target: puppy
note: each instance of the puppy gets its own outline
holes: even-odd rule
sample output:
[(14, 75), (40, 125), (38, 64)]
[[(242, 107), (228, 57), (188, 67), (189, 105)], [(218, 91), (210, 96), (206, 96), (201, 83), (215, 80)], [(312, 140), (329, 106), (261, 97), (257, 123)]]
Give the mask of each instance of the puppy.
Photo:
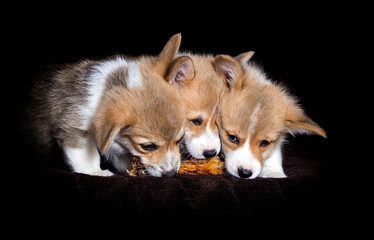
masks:
[[(185, 127), (185, 135), (181, 145), (181, 150), (182, 154), (198, 159), (213, 157), (220, 152), (221, 146), (218, 129), (216, 123), (217, 108), (220, 97), (226, 87), (225, 80), (218, 74), (214, 68), (216, 58), (211, 55), (202, 55), (187, 53), (180, 53), (178, 59), (174, 62), (178, 64), (180, 71), (173, 72), (183, 72), (182, 77), (176, 77), (170, 74), (166, 76), (167, 81), (171, 77), (177, 80), (185, 107), (187, 120)], [(177, 68), (172, 66), (171, 69)]]
[[(88, 60), (73, 64), (51, 73), (47, 79), (40, 79), (32, 91), (33, 103), (29, 110), (31, 121), (30, 131), (33, 135), (41, 148), (47, 149), (56, 144), (61, 148), (67, 164), (75, 172), (93, 175), (108, 176), (112, 175), (112, 171), (100, 169), (100, 154), (110, 161), (117, 172), (125, 172), (134, 155), (139, 157), (147, 172), (152, 176), (169, 176), (174, 175), (180, 165), (179, 144), (184, 133), (185, 114), (182, 100), (176, 86), (175, 77), (180, 76), (179, 69), (179, 62), (173, 63), (180, 46), (181, 37), (178, 33), (168, 41), (158, 57), (145, 56), (134, 58), (128, 58), (117, 56), (100, 61), (92, 61)], [(164, 77), (167, 73), (173, 75), (166, 82)], [(174, 68), (169, 70), (171, 64)]]
[(314, 133), (326, 138), (326, 134), (324, 130), (307, 116), (298, 104), (294, 97), (290, 96), (284, 88), (269, 81), (261, 69), (252, 63), (247, 63), (254, 52), (249, 52), (239, 55), (235, 59), (229, 56), (224, 55), (218, 56), (214, 66), (217, 71), (225, 78), (229, 84), (229, 88), (222, 97), (219, 103), (218, 110), (218, 123), (227, 172), (237, 177), (253, 179), (258, 176), (279, 178), (286, 177), (282, 167), (282, 160), (281, 147), (287, 133)]

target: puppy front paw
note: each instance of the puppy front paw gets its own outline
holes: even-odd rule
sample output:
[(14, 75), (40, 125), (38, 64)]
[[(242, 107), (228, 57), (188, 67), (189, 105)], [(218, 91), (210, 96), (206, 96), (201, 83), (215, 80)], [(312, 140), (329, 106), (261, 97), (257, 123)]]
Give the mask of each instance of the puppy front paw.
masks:
[(265, 178), (284, 178), (288, 177), (284, 174), (283, 170), (281, 171), (262, 171), (262, 174), (261, 172), (260, 177)]
[(107, 170), (100, 170), (90, 173), (90, 175), (101, 176), (112, 176), (114, 175), (111, 171)]

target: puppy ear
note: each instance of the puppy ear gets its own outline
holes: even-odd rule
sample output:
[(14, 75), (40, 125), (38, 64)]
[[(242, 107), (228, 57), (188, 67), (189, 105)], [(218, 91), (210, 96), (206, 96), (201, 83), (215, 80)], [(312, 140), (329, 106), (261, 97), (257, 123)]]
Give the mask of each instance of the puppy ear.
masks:
[(316, 123), (308, 117), (300, 107), (295, 104), (292, 104), (287, 110), (285, 123), (288, 131), (293, 135), (294, 134), (302, 134), (306, 133), (308, 134), (313, 133), (321, 136), (325, 138), (327, 138), (327, 136), (324, 130)]
[(176, 56), (177, 52), (178, 53), (181, 42), (181, 34), (179, 33), (171, 37), (167, 43), (165, 45), (163, 49), (157, 58), (154, 64), (155, 69), (158, 70), (159, 73), (163, 75), (166, 71), (168, 66), (169, 66)]
[(192, 59), (190, 57), (186, 56), (182, 56), (174, 60), (169, 67), (168, 71), (167, 71), (165, 79), (170, 83), (175, 84), (179, 87), (180, 87), (187, 84), (194, 78), (195, 74), (195, 70)]
[(252, 51), (248, 51), (250, 52), (246, 52), (239, 55), (234, 58), (237, 59), (238, 62), (243, 66), (247, 64), (247, 63), (251, 58), (254, 54), (256, 52)]
[(101, 119), (102, 120), (95, 121), (95, 137), (97, 145), (98, 148), (101, 155), (103, 155), (107, 150), (109, 146), (114, 135), (121, 129), (121, 125), (113, 123), (107, 123), (105, 120)]
[(214, 68), (216, 72), (220, 75), (224, 77), (226, 84), (230, 87), (235, 86), (239, 86), (239, 88), (242, 84), (242, 70), (240, 65), (235, 59), (230, 56), (226, 55), (219, 55), (214, 59), (213, 64)]
[(135, 120), (130, 117), (130, 112), (127, 108), (119, 93), (114, 93), (111, 97), (107, 97), (103, 99), (103, 103), (95, 116), (94, 121), (95, 137), (96, 141), (100, 154), (104, 154), (107, 150), (113, 138), (118, 131), (123, 128), (130, 126), (134, 124)]

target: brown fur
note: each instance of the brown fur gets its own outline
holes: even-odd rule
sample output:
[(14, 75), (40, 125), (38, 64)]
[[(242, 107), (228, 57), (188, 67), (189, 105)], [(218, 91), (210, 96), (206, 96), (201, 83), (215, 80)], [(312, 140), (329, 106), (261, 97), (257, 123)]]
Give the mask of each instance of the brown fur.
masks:
[[(118, 87), (107, 93), (103, 100), (103, 103), (98, 112), (95, 119), (96, 137), (100, 152), (104, 153), (107, 149), (116, 131), (121, 137), (129, 139), (135, 149), (143, 153), (149, 162), (159, 163), (169, 147), (172, 147), (175, 152), (179, 151), (175, 142), (181, 137), (180, 132), (185, 121), (183, 104), (178, 93), (174, 87), (164, 81), (161, 77), (155, 74), (145, 68), (141, 70), (143, 77), (143, 87), (138, 89), (131, 89), (131, 91), (124, 88)], [(145, 143), (138, 141), (139, 138), (146, 138), (150, 142), (156, 143), (159, 147), (158, 151), (150, 152), (146, 152), (138, 146)]]
[[(176, 54), (175, 48), (178, 50), (180, 42), (180, 35), (176, 35), (169, 40), (158, 58), (152, 58), (144, 56), (137, 59), (138, 64), (142, 77), (142, 88), (127, 89), (126, 86), (118, 86), (107, 92), (103, 98), (103, 101), (95, 117), (96, 140), (101, 154), (105, 153), (113, 139), (114, 134), (118, 133), (119, 139), (126, 139), (127, 143), (117, 140), (120, 145), (124, 146), (130, 142), (133, 148), (140, 154), (145, 165), (150, 163), (159, 164), (169, 149), (174, 153), (179, 155), (179, 147), (176, 143), (183, 134), (182, 130), (185, 120), (184, 106), (181, 100), (180, 95), (174, 86), (166, 81), (163, 77), (174, 59), (168, 55)], [(155, 143), (158, 147), (157, 151), (144, 151), (139, 145), (148, 143)], [(122, 73), (118, 71), (114, 77), (125, 74), (123, 69)], [(180, 63), (178, 62), (172, 65), (178, 67)], [(109, 79), (108, 82), (114, 82), (114, 80)], [(172, 74), (175, 70), (169, 70)], [(146, 143), (143, 139), (147, 139)]]
[[(191, 55), (195, 68), (195, 75), (191, 82), (186, 87), (180, 90), (185, 105), (187, 120), (186, 128), (194, 133), (195, 137), (199, 135), (205, 130), (208, 119), (213, 118), (212, 124), (210, 126), (213, 131), (217, 131), (217, 127), (215, 123), (215, 116), (216, 112), (214, 109), (225, 87), (224, 82), (216, 72), (213, 66), (215, 59), (212, 55)], [(202, 125), (196, 126), (190, 122), (193, 119), (198, 118), (201, 113), (204, 120)]]
[[(256, 157), (260, 161), (267, 159), (276, 146), (280, 145), (284, 139), (286, 133), (308, 132), (317, 134), (323, 137), (326, 137), (324, 130), (320, 127), (308, 117), (307, 117), (294, 98), (290, 96), (284, 88), (268, 81), (265, 76), (259, 68), (252, 64), (248, 65), (247, 62), (254, 52), (250, 52), (238, 55), (236, 66), (224, 65), (233, 71), (240, 69), (240, 73), (235, 73), (236, 78), (231, 80), (230, 88), (224, 94), (219, 104), (218, 125), (219, 127), (223, 150), (230, 148), (232, 150), (239, 149), (249, 136), (251, 151)], [(240, 142), (238, 145), (228, 140), (228, 134), (237, 136)], [(270, 141), (270, 145), (266, 147), (261, 147), (260, 143), (264, 140)], [(221, 59), (228, 59), (229, 64), (235, 63), (234, 59), (224, 55)]]
[(71, 64), (45, 67), (37, 77), (35, 83), (30, 92), (31, 98), (27, 111), (27, 120), (30, 121), (24, 125), (28, 135), (32, 137), (34, 142), (38, 144), (39, 148), (47, 152), (54, 146), (56, 142), (60, 145), (66, 145), (76, 147), (80, 147), (79, 137), (86, 135), (88, 133), (77, 128), (81, 120), (76, 108), (69, 108), (68, 112), (65, 105), (74, 105), (78, 102), (82, 103), (82, 95), (87, 95), (87, 83), (85, 76), (89, 73), (92, 66), (98, 62), (88, 60), (84, 60), (76, 64)]
[[(181, 40), (181, 34), (176, 34), (170, 39), (157, 57), (145, 56), (134, 58), (128, 58), (117, 56), (99, 61), (92, 61), (88, 60), (54, 69), (46, 76), (39, 78), (32, 92), (33, 100), (29, 107), (30, 129), (43, 150), (56, 144), (64, 151), (67, 162), (72, 168), (77, 167), (80, 172), (110, 176), (110, 172), (100, 171), (99, 157), (96, 151), (96, 147), (92, 144), (95, 140), (100, 153), (104, 154), (112, 143), (117, 142), (126, 149), (131, 142), (131, 148), (142, 154), (142, 159), (147, 163), (156, 165), (165, 159), (174, 160), (159, 168), (155, 174), (159, 176), (165, 168), (177, 167), (180, 156), (177, 141), (182, 137), (185, 118), (183, 104), (178, 90), (174, 85), (165, 80), (165, 76), (178, 51)], [(138, 144), (156, 143), (158, 148), (154, 151), (144, 151)], [(127, 154), (118, 148), (110, 154), (111, 159), (119, 159), (116, 155)], [(136, 65), (134, 76), (128, 74), (130, 61)], [(139, 81), (139, 85), (127, 85), (128, 77), (133, 77), (132, 81)], [(178, 70), (181, 63), (177, 62), (172, 65)], [(120, 142), (125, 139), (129, 140), (125, 143)], [(168, 72), (173, 75), (173, 69)], [(123, 166), (116, 165), (123, 170)], [(91, 106), (88, 101), (92, 101)]]

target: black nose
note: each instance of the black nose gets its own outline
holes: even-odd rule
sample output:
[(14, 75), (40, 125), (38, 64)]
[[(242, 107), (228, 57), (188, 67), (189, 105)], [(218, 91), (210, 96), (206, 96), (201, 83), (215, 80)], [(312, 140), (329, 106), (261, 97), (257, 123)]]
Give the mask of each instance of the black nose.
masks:
[(171, 170), (171, 171), (164, 172), (163, 171), (162, 176), (171, 177), (175, 176), (176, 172), (175, 170)]
[(217, 153), (215, 149), (211, 150), (205, 150), (203, 153), (204, 157), (207, 158), (216, 156)]
[(252, 171), (247, 169), (239, 168), (238, 169), (238, 173), (241, 179), (242, 178), (248, 178), (252, 176)]

